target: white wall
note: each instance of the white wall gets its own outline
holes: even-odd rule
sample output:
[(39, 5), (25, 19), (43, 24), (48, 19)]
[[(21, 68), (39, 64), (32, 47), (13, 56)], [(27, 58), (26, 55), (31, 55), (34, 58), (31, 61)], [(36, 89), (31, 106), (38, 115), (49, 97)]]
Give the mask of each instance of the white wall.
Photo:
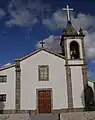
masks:
[[(57, 109), (66, 108), (68, 107), (67, 102), (67, 89), (65, 69), (64, 65), (65, 63), (64, 59), (63, 59), (51, 54), (44, 51), (40, 51), (40, 52), (22, 61), (21, 60), (20, 66), (21, 64), (21, 109), (36, 109), (37, 105), (36, 107), (37, 100), (36, 102), (36, 89), (43, 88), (52, 88), (53, 100), (53, 109)], [(38, 78), (38, 65), (49, 65), (49, 81), (39, 81)]]
[(3, 83), (0, 83), (0, 94), (6, 94), (6, 102), (4, 102), (4, 107), (5, 105), (4, 109), (15, 109), (15, 67), (13, 67), (0, 71), (0, 75), (7, 75), (7, 82)]
[(74, 107), (83, 107), (84, 103), (83, 98), (81, 97), (85, 96), (83, 94), (83, 79), (81, 66), (72, 66), (71, 69), (72, 85), (72, 89), (73, 97), (73, 103)]

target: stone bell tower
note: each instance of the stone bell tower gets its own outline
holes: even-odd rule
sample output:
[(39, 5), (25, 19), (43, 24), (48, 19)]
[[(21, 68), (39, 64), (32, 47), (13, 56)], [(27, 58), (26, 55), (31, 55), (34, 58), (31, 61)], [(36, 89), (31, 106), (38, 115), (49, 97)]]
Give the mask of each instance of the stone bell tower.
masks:
[(60, 45), (62, 49), (62, 53), (65, 57), (66, 74), (67, 84), (68, 103), (68, 107), (69, 109), (77, 107), (77, 108), (82, 107), (83, 107), (83, 106), (82, 102), (80, 98), (81, 98), (81, 95), (84, 89), (84, 87), (87, 83), (88, 82), (87, 80), (86, 63), (85, 59), (84, 44), (84, 35), (82, 30), (81, 27), (77, 33), (77, 31), (74, 27), (71, 21), (71, 20), (70, 16), (69, 11), (74, 9), (70, 9), (68, 5), (66, 6), (68, 7), (62, 10), (67, 10), (67, 25), (65, 29), (64, 30), (63, 34), (61, 38)]

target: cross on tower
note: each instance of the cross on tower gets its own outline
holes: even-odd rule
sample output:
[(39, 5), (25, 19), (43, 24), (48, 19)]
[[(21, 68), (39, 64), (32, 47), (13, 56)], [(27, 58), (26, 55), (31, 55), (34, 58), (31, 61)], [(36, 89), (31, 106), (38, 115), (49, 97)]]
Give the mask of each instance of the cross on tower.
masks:
[(63, 8), (62, 10), (66, 10), (67, 12), (67, 20), (70, 21), (71, 21), (70, 15), (70, 11), (71, 11), (75, 10), (73, 8), (69, 8), (69, 5), (67, 5), (67, 8)]
[(46, 42), (42, 41), (39, 43), (43, 46), (40, 47), (43, 47), (45, 43)]

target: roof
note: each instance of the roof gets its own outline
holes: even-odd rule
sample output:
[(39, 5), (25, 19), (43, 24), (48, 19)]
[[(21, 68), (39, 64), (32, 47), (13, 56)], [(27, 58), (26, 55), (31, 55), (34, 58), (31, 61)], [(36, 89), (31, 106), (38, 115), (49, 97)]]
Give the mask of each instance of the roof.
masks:
[(78, 35), (77, 31), (76, 30), (72, 24), (71, 21), (68, 21), (67, 26), (64, 30), (64, 35)]
[[(64, 59), (66, 58), (62, 55), (49, 50), (45, 48), (40, 48), (35, 51), (19, 59), (15, 59), (21, 61), (28, 58), (29, 57), (41, 51), (42, 51), (42, 50), (54, 55), (63, 59)], [(10, 68), (15, 67), (15, 64), (11, 64), (11, 65), (1, 67), (0, 70), (0, 71)]]
[(14, 67), (15, 67), (15, 64), (11, 64), (11, 65), (1, 67), (0, 70), (1, 71), (7, 69)]
[[(15, 59), (21, 61), (28, 58), (29, 57), (36, 54), (37, 53), (41, 51), (42, 51), (42, 50), (54, 55), (63, 59), (64, 59), (66, 58), (62, 55), (49, 50), (45, 48), (40, 48), (35, 51), (19, 59)], [(0, 67), (0, 71), (10, 68), (15, 67), (15, 64), (10, 64), (12, 65), (5, 66), (1, 68)], [(90, 82), (95, 83), (95, 80), (87, 80)]]
[(33, 52), (19, 59), (17, 59), (17, 60), (21, 61), (37, 53), (41, 51), (45, 51), (49, 53), (54, 55), (63, 59), (64, 59), (66, 58), (62, 55), (49, 50), (43, 47), (44, 48), (40, 48)]
[(90, 82), (95, 83), (95, 80), (87, 80)]

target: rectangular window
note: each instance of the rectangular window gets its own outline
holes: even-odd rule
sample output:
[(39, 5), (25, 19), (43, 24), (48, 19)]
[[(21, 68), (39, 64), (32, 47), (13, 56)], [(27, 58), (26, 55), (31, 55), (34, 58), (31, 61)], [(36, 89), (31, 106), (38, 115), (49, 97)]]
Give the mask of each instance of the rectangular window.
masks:
[(40, 65), (38, 66), (39, 72), (39, 81), (48, 81), (49, 79), (49, 66), (47, 65)]
[(0, 94), (0, 102), (2, 102), (6, 101), (6, 94)]
[(0, 82), (6, 82), (7, 80), (7, 76), (5, 75), (1, 75), (0, 78)]

